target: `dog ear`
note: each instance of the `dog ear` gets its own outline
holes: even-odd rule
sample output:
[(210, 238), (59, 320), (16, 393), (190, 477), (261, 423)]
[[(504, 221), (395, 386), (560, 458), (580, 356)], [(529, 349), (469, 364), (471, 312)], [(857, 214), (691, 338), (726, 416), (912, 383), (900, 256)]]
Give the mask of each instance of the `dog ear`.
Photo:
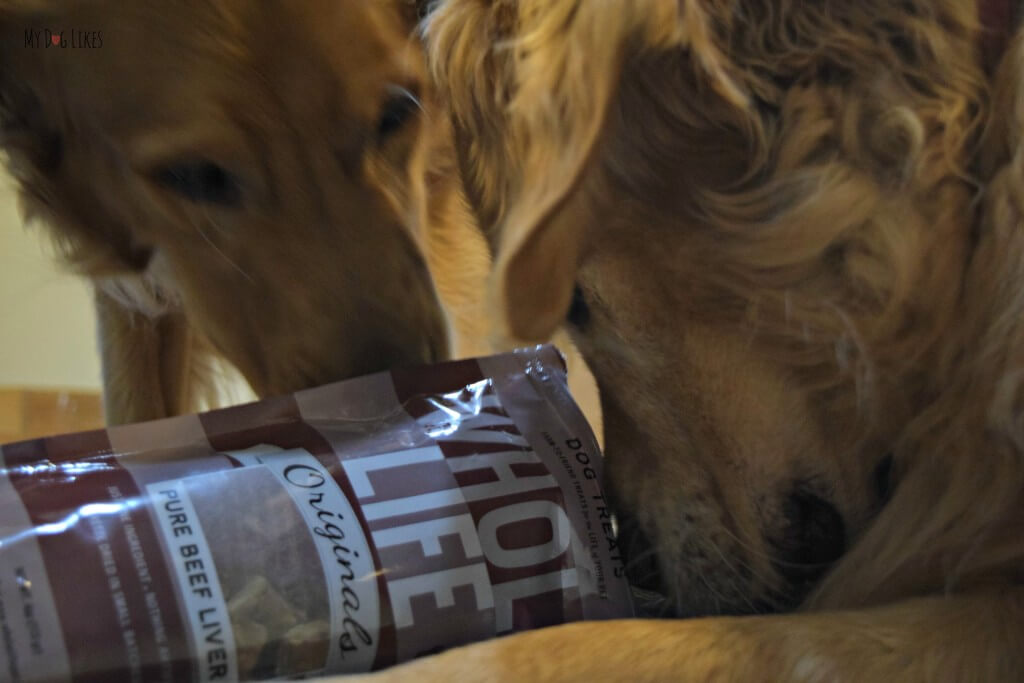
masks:
[(50, 3), (46, 0), (0, 0), (0, 148), (8, 153), (11, 165), (29, 175), (50, 173), (59, 163), (62, 149), (59, 135), (49, 123), (43, 111), (39, 94), (33, 86), (42, 79), (42, 59), (31, 41), (39, 40), (37, 27), (49, 25), (47, 9)]
[(712, 37), (708, 18), (699, 0), (493, 0), (489, 3), (445, 2), (428, 17), (427, 32), (432, 63), (438, 81), (447, 89), (456, 127), (459, 131), (463, 173), (468, 193), (497, 249), (491, 293), (497, 310), (504, 312), (504, 328), (498, 335), (518, 341), (545, 341), (561, 324), (571, 301), (586, 223), (585, 171), (598, 146), (625, 61), (645, 52), (676, 50), (688, 53), (695, 69), (720, 95), (737, 102), (745, 101)]
[(54, 0), (0, 0), (0, 153), (19, 190), (21, 209), (26, 223), (38, 220), (47, 227), (46, 232), (65, 265), (80, 273), (95, 277), (141, 273), (148, 264), (153, 251), (147, 245), (138, 243), (132, 224), (103, 205), (97, 197), (92, 173), (96, 167), (90, 163), (97, 156), (79, 151), (90, 137), (77, 127), (68, 125), (68, 113), (82, 110), (73, 104), (65, 88), (74, 60), (53, 51), (46, 55), (43, 27), (61, 25)]

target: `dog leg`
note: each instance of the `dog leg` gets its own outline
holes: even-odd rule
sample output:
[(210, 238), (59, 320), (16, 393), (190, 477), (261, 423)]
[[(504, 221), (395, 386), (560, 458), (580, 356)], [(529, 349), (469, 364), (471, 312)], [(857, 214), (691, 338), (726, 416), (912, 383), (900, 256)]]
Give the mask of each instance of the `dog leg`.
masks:
[(1019, 588), (996, 593), (940, 598), (923, 598), (867, 610), (749, 617), (582, 622), (500, 638), (460, 648), (365, 677), (345, 677), (345, 683), (401, 681), (530, 681), (534, 683), (553, 681), (769, 681), (874, 682), (883, 681), (1024, 681), (1024, 653), (1020, 648), (1024, 624), (1024, 590)]
[(193, 345), (192, 332), (182, 314), (172, 313), (153, 318), (127, 308), (97, 288), (95, 299), (102, 368), (105, 418), (109, 426), (149, 420), (180, 414), (188, 409), (191, 392), (191, 372)]

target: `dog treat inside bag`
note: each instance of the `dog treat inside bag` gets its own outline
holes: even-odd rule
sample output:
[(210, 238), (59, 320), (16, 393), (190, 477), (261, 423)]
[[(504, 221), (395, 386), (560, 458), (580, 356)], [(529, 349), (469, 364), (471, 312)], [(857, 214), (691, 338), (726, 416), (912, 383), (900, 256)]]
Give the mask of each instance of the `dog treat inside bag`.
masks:
[(382, 373), (252, 404), (198, 415), (7, 445), (0, 450), (0, 679), (12, 681), (234, 681), (367, 671), (475, 640), (573, 620), (629, 617), (633, 610), (602, 489), (596, 440), (567, 391), (562, 358), (547, 346), (488, 358)]

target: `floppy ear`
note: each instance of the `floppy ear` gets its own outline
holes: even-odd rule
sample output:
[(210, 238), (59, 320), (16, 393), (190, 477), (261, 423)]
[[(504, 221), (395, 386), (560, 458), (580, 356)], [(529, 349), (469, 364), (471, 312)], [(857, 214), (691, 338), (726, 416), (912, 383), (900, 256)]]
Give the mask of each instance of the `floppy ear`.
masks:
[(76, 78), (73, 68), (87, 60), (71, 57), (71, 51), (45, 50), (41, 27), (65, 25), (57, 11), (79, 3), (65, 2), (59, 6), (52, 0), (0, 0), (0, 152), (5, 153), (6, 167), (17, 182), (26, 223), (35, 218), (46, 223), (57, 248), (67, 263), (78, 271), (94, 277), (143, 272), (150, 256), (150, 249), (136, 242), (131, 224), (100, 199), (97, 190), (111, 187), (96, 170), (105, 161), (95, 150), (102, 137), (85, 130), (92, 120), (86, 113), (91, 103), (78, 101), (66, 86)]
[(478, 2), (447, 2), (430, 18), (427, 29), (433, 66), (439, 82), (446, 88), (463, 145), (463, 171), (469, 193), (497, 248), (491, 293), (495, 307), (504, 313), (503, 337), (525, 342), (544, 341), (560, 326), (570, 303), (586, 225), (588, 203), (580, 183), (600, 141), (625, 61), (646, 51), (688, 50), (692, 64), (720, 94), (736, 102), (744, 101), (712, 39), (706, 15), (696, 0), (493, 0), (484, 7)]
[[(23, 71), (30, 62), (27, 54), (36, 52), (26, 45), (26, 32), (46, 23), (39, 20), (44, 2), (23, 0), (0, 0), (0, 149), (9, 152), (11, 164), (27, 173), (36, 169), (44, 172), (56, 165), (55, 155), (60, 152), (55, 136), (47, 130), (38, 97), (29, 84), (31, 77)], [(40, 55), (33, 54), (38, 64)]]

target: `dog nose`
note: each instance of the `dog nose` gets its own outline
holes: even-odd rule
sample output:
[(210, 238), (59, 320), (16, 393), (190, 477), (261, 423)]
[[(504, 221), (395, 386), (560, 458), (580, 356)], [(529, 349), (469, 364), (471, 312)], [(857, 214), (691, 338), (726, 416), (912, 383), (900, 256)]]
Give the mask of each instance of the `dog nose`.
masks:
[(819, 496), (798, 488), (784, 499), (782, 509), (784, 522), (783, 527), (774, 543), (777, 553), (776, 565), (778, 570), (789, 583), (796, 587), (804, 587), (820, 578), (846, 550), (845, 526), (843, 518), (833, 505)]

